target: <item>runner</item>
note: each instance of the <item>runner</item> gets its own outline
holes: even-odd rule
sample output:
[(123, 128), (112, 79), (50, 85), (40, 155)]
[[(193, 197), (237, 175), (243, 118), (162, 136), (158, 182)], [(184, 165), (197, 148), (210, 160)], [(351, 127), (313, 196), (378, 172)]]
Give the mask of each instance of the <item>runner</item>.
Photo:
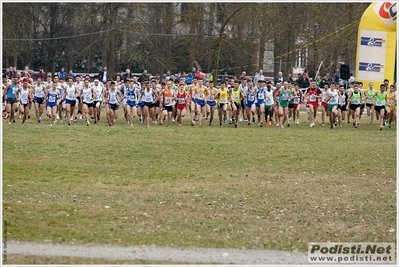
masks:
[(274, 111), (276, 126), (279, 127), (280, 125), (281, 116), (279, 112), (279, 105), (280, 97), (279, 95), (282, 84), (281, 82), (277, 82), (276, 86), (274, 90), (274, 101), (275, 99), (274, 107)]
[(29, 100), (33, 98), (33, 95), (31, 91), (30, 86), (28, 83), (28, 78), (24, 78), (23, 81), (23, 85), (17, 89), (15, 93), (17, 97), (20, 101), (20, 107), (19, 105), (20, 113), (23, 117), (22, 118), (22, 125), (24, 125), (29, 112)]
[(240, 85), (240, 81), (238, 80), (237, 79), (234, 83), (234, 88), (232, 88), (231, 93), (231, 104), (233, 112), (232, 115), (232, 123), (233, 123), (235, 128), (237, 128), (238, 124), (239, 110), (240, 112), (241, 106), (241, 99), (245, 97), (244, 96), (241, 91), (239, 87)]
[(374, 99), (375, 107), (374, 107), (376, 114), (378, 113), (380, 124), (379, 130), (381, 131), (383, 129), (384, 125), (384, 119), (387, 107), (386, 106), (387, 94), (386, 89), (384, 84), (382, 84), (380, 85), (380, 89), (377, 93), (376, 91), (375, 94), (373, 98)]
[(328, 106), (327, 110), (330, 122), (330, 127), (331, 129), (335, 128), (335, 120), (338, 114), (338, 103), (343, 101), (341, 96), (336, 89), (335, 84), (336, 83), (331, 83), (329, 88), (326, 93), (326, 101), (328, 102)]
[[(295, 106), (294, 102), (296, 98), (296, 90), (292, 87), (292, 83), (290, 81), (286, 81), (288, 82), (288, 87), (291, 91), (292, 96), (289, 101), (288, 104), (288, 122), (287, 126), (290, 127), (291, 121), (292, 116), (294, 111), (294, 106)], [(295, 123), (295, 120), (294, 121)]]
[(90, 117), (96, 120), (94, 116), (93, 108), (94, 106), (94, 99), (97, 99), (97, 94), (94, 88), (95, 87), (90, 86), (90, 84), (89, 79), (85, 79), (84, 84), (82, 91), (82, 104), (83, 102), (82, 110), (84, 114), (84, 118), (86, 119), (86, 125), (89, 127), (90, 123), (89, 119)]
[(95, 79), (94, 81), (94, 85), (92, 85), (93, 88), (96, 94), (95, 93), (96, 97), (95, 96), (93, 104), (94, 124), (95, 124), (100, 120), (101, 108), (102, 103), (105, 90), (103, 83), (99, 82), (99, 79)]
[[(283, 88), (280, 89), (279, 94), (279, 113), (283, 116), (283, 120), (281, 124), (281, 128), (285, 128), (284, 127), (286, 121), (288, 124), (288, 118), (289, 112), (288, 108), (289, 102), (294, 96), (293, 96), (291, 88), (288, 87), (288, 83), (286, 80), (283, 84)], [(289, 128), (289, 124), (287, 125)]]
[[(248, 82), (250, 79), (244, 75), (241, 79), (241, 82), (240, 89), (243, 96), (247, 91), (248, 86)], [(240, 123), (243, 119), (246, 123), (248, 120), (246, 117), (245, 102), (245, 98), (243, 98), (241, 102), (242, 112), (241, 111)]]
[(68, 121), (68, 125), (71, 125), (72, 117), (74, 113), (75, 107), (77, 104), (76, 98), (79, 94), (78, 90), (73, 83), (73, 78), (69, 77), (68, 79), (67, 77), (67, 85), (66, 85), (63, 97), (66, 101), (65, 102), (66, 116)]
[(208, 108), (209, 106), (210, 112), (209, 126), (211, 126), (214, 118), (214, 114), (216, 105), (216, 99), (218, 92), (218, 90), (214, 88), (213, 83), (209, 83), (208, 94), (206, 101)]
[(126, 89), (129, 83), (130, 78), (126, 78), (126, 85), (124, 79), (122, 79), (120, 75), (117, 75), (116, 78), (116, 87), (117, 89), (123, 97), (122, 102), (123, 111), (126, 124), (129, 125), (128, 115), (127, 106), (127, 100), (125, 96), (126, 96)]
[[(161, 98), (158, 98), (155, 102), (154, 106), (154, 110), (152, 118), (154, 124), (156, 125), (157, 123), (158, 118), (159, 118), (161, 113), (160, 102), (163, 101)], [(158, 95), (162, 96), (160, 93), (161, 89), (160, 86), (155, 79), (152, 79), (151, 82), (151, 88), (154, 93), (154, 95)]]
[(19, 90), (20, 86), (18, 83), (19, 79), (18, 77), (14, 77), (11, 82), (6, 85), (4, 90), (5, 100), (7, 104), (6, 105), (6, 109), (8, 116), (8, 124), (15, 123), (14, 115), (17, 110), (19, 105), (16, 93), (18, 89)]
[(342, 127), (342, 121), (345, 120), (346, 115), (347, 111), (347, 102), (348, 96), (346, 91), (345, 90), (344, 85), (339, 85), (339, 92), (340, 98), (338, 108), (338, 123), (339, 127)]
[[(350, 118), (352, 115), (352, 119), (354, 119), (354, 112), (349, 108), (347, 108), (347, 123), (350, 124)], [(348, 97), (350, 93), (353, 92), (354, 82), (351, 82), (348, 89), (347, 90), (347, 91)], [(349, 103), (349, 98), (347, 100)]]
[(188, 101), (188, 97), (189, 97), (185, 89), (185, 86), (182, 82), (181, 84), (180, 82), (179, 87), (177, 92), (175, 92), (175, 99), (177, 99), (177, 122), (178, 122), (181, 127), (182, 125), (182, 118), (185, 116), (187, 103)]
[[(139, 122), (140, 121), (142, 126), (144, 126), (143, 114), (144, 104), (144, 99), (142, 99), (139, 97), (140, 101), (138, 99), (137, 110), (137, 114), (139, 118)], [(144, 89), (145, 89), (147, 81), (144, 81), (143, 84), (136, 82), (136, 86), (139, 86), (139, 95), (140, 97), (142, 94)]]
[(374, 115), (374, 107), (373, 98), (375, 94), (375, 90), (373, 88), (373, 83), (371, 82), (370, 81), (368, 91), (367, 89), (365, 93), (366, 97), (366, 100), (367, 116), (371, 117), (370, 118), (370, 124), (372, 124)]
[(206, 109), (205, 111), (206, 97), (208, 96), (208, 92), (207, 88), (202, 85), (202, 82), (199, 82), (195, 92), (196, 98), (197, 114), (200, 128), (202, 125), (201, 120), (202, 122), (202, 117), (206, 117), (205, 116)]
[(273, 119), (274, 103), (274, 95), (273, 88), (270, 81), (267, 81), (267, 83), (265, 93), (265, 113), (266, 121), (265, 125), (267, 126), (271, 126), (272, 124)]
[(262, 127), (265, 120), (265, 95), (266, 97), (265, 90), (265, 81), (260, 79), (258, 80), (257, 81), (258, 85), (257, 86), (257, 91), (255, 104), (258, 117), (258, 126)]
[(154, 117), (154, 106), (156, 102), (159, 98), (159, 96), (155, 94), (150, 86), (150, 82), (146, 82), (144, 86), (145, 86), (141, 95), (140, 96), (139, 103), (142, 99), (144, 103), (143, 112), (143, 122), (147, 124), (147, 128), (150, 128), (150, 117)]
[(67, 100), (63, 99), (63, 98), (65, 90), (65, 86), (64, 81), (63, 79), (59, 79), (58, 75), (54, 76), (54, 83), (56, 83), (57, 87), (57, 89), (60, 93), (60, 101), (58, 101), (57, 114), (57, 118), (56, 116), (57, 121), (59, 119), (62, 124), (63, 121), (63, 116), (64, 118), (66, 117), (65, 108), (65, 101)]
[(129, 80), (131, 81), (127, 82), (128, 84), (127, 88), (125, 92), (127, 111), (127, 119), (131, 127), (133, 127), (132, 115), (134, 119), (135, 118), (137, 114), (137, 110), (136, 105), (137, 97), (139, 93), (139, 90), (138, 85), (135, 84), (133, 80)]
[(73, 114), (74, 118), (74, 122), (77, 122), (78, 118), (77, 117), (79, 115), (81, 116), (79, 118), (82, 119), (82, 107), (83, 105), (81, 97), (82, 93), (83, 85), (83, 81), (79, 75), (76, 76), (75, 88), (77, 89), (76, 102), (76, 107), (78, 108), (74, 108)]
[(309, 113), (310, 127), (314, 127), (315, 125), (314, 121), (317, 115), (317, 113), (319, 105), (318, 100), (321, 99), (321, 90), (316, 86), (316, 82), (312, 80), (311, 85), (312, 86), (308, 88), (304, 96), (304, 99), (306, 107), (309, 108)]
[(360, 91), (362, 96), (361, 101), (359, 117), (359, 124), (365, 107), (366, 95), (366, 90), (362, 88), (363, 84), (360, 80), (359, 82), (357, 82), (359, 88), (359, 92)]
[(110, 85), (109, 89), (105, 94), (105, 99), (107, 99), (109, 108), (108, 107), (109, 119), (109, 126), (114, 126), (114, 124), (118, 110), (119, 105), (123, 98), (119, 90), (116, 89), (116, 82), (112, 81)]
[(390, 88), (388, 92), (387, 93), (387, 98), (386, 96), (387, 102), (387, 110), (389, 107), (389, 111), (386, 119), (385, 126), (391, 127), (392, 122), (396, 121), (396, 105), (397, 101), (395, 89), (394, 85), (390, 85)]
[(55, 125), (57, 120), (56, 121), (57, 111), (57, 107), (60, 101), (61, 95), (59, 91), (57, 89), (57, 84), (53, 82), (50, 90), (46, 90), (45, 95), (46, 95), (46, 99), (47, 113), (50, 117), (50, 121), (49, 124), (50, 126)]
[(349, 108), (351, 109), (354, 114), (354, 127), (357, 128), (359, 123), (360, 107), (362, 100), (362, 95), (357, 84), (355, 84), (354, 87), (353, 92), (349, 92), (348, 97)]
[(172, 115), (173, 111), (173, 97), (174, 95), (172, 89), (172, 80), (171, 82), (170, 80), (166, 82), (166, 86), (160, 93), (163, 100), (160, 105), (161, 110), (162, 108), (162, 113), (160, 118), (160, 122), (161, 126), (163, 121), (166, 116), (167, 116), (167, 121), (165, 127), (168, 127), (171, 120)]
[(302, 92), (299, 88), (299, 84), (298, 83), (294, 83), (294, 91), (296, 96), (295, 97), (293, 103), (294, 103), (293, 112), (293, 118), (295, 125), (299, 125), (300, 108), (302, 103), (303, 103), (303, 96)]
[(198, 78), (194, 76), (191, 86), (189, 86), (190, 97), (189, 102), (190, 103), (189, 107), (190, 109), (191, 125), (194, 126), (194, 121), (196, 113), (197, 108), (196, 107), (196, 93), (198, 85)]
[(321, 115), (322, 122), (322, 126), (325, 126), (325, 120), (326, 114), (328, 118), (328, 111), (327, 113), (328, 105), (328, 104), (326, 100), (327, 91), (328, 91), (330, 84), (327, 82), (325, 82), (322, 89), (321, 90), (322, 96), (321, 100), (321, 104), (322, 116)]
[(219, 125), (222, 126), (222, 124), (226, 124), (228, 97), (228, 90), (225, 83), (221, 83), (221, 86), (218, 92), (218, 111), (219, 121)]
[[(256, 102), (255, 104), (257, 93), (258, 93), (257, 88), (253, 86), (253, 82), (252, 81), (248, 81), (248, 85), (247, 92), (244, 94), (243, 94), (245, 97), (246, 107), (246, 117), (248, 120), (248, 125), (254, 124), (255, 119), (256, 107)], [(252, 121), (251, 123), (251, 119), (252, 117)]]
[(34, 85), (34, 93), (33, 104), (34, 102), (36, 116), (38, 123), (41, 123), (42, 117), (41, 119), (41, 115), (42, 115), (45, 103), (44, 99), (46, 90), (44, 85), (41, 83), (41, 79), (39, 76), (36, 81), (37, 83), (35, 87)]

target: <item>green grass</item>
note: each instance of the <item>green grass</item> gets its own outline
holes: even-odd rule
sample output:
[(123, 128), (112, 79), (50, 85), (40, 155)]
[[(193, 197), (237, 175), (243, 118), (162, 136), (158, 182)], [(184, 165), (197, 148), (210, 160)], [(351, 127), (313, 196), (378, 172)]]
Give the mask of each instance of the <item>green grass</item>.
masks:
[(149, 129), (139, 126), (127, 127), (121, 114), (115, 127), (106, 127), (104, 119), (97, 125), (86, 126), (82, 120), (72, 125), (58, 124), (54, 127), (47, 126), (47, 119), (40, 125), (32, 119), (25, 124), (3, 125), (3, 219), (7, 221), (7, 239), (11, 240), (76, 244), (150, 245), (178, 247), (281, 249), (292, 251), (307, 251), (307, 242), (396, 242), (396, 236), (396, 207), (396, 126), (378, 132), (378, 124), (369, 125), (367, 116), (363, 117), (359, 129), (345, 124), (343, 128), (332, 129), (320, 126), (320, 113), (315, 128), (310, 128), (305, 114), (301, 114), (302, 124), (290, 128), (246, 126), (243, 121), (236, 130), (231, 125), (191, 127), (187, 117), (182, 128), (175, 123), (168, 128), (157, 125)]
[[(17, 265), (38, 264), (52, 264), (50, 265), (59, 264), (87, 265), (90, 264), (101, 265), (105, 264), (114, 265), (169, 265), (176, 265), (180, 264), (189, 265), (193, 263), (162, 261), (138, 260), (110, 260), (99, 258), (84, 258), (76, 257), (54, 256), (43, 256), (27, 255), (13, 254), (7, 256), (7, 261), (3, 261), (3, 264)], [(213, 265), (218, 263), (212, 263)]]

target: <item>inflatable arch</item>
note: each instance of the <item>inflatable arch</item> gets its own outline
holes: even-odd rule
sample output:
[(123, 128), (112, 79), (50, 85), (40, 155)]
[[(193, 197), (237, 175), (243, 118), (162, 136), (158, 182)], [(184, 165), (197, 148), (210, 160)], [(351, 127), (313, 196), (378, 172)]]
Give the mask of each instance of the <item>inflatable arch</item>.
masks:
[(396, 79), (395, 70), (396, 72), (396, 44), (397, 40), (396, 25), (397, 7), (396, 2), (374, 2), (364, 12), (360, 22), (357, 43), (356, 68), (356, 81), (363, 81), (363, 88), (368, 88), (368, 83), (373, 82), (375, 90), (379, 90), (380, 83), (381, 85), (384, 79), (388, 79), (390, 84), (393, 84)]

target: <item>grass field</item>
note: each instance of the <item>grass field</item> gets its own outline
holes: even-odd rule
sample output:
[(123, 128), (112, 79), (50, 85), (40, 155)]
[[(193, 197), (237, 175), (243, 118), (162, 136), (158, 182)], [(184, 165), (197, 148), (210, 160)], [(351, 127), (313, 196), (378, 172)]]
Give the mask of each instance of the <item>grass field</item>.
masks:
[(175, 123), (168, 128), (158, 125), (148, 128), (139, 126), (127, 127), (121, 112), (115, 127), (108, 127), (103, 118), (98, 125), (86, 126), (83, 120), (69, 126), (64, 123), (51, 127), (47, 125), (47, 119), (40, 125), (32, 118), (23, 126), (18, 119), (14, 125), (3, 124), (3, 220), (7, 221), (7, 240), (79, 244), (149, 245), (179, 247), (280, 249), (291, 251), (307, 251), (307, 242), (396, 242), (396, 146), (396, 123), (392, 128), (378, 131), (378, 122), (369, 125), (367, 116), (363, 116), (358, 130), (346, 124), (341, 128), (322, 127), (318, 115), (315, 128), (310, 128), (305, 114), (301, 114), (301, 125), (288, 128), (247, 126), (243, 121), (236, 130), (232, 125), (191, 127), (187, 117), (182, 128)]
[[(45, 256), (23, 255), (13, 254), (8, 256), (6, 262), (3, 262), (3, 264), (11, 264), (15, 265), (38, 264), (42, 265), (46, 264), (55, 265), (65, 264), (72, 265), (90, 265), (88, 264), (103, 265), (105, 264), (110, 265), (154, 265), (171, 265), (171, 264), (175, 265), (180, 264), (189, 265), (190, 263), (181, 262), (161, 261), (134, 260), (118, 260), (120, 261), (92, 258), (67, 257), (51, 256)], [(200, 265), (205, 265), (204, 263)]]

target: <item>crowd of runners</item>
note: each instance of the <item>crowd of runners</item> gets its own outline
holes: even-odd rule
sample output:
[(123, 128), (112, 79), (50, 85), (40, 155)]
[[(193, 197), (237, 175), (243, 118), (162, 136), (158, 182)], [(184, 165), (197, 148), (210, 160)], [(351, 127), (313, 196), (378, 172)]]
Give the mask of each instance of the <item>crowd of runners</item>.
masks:
[[(221, 82), (218, 88), (211, 83), (200, 80), (195, 76), (191, 84), (187, 85), (184, 78), (176, 79), (169, 78), (145, 80), (140, 83), (136, 77), (123, 79), (119, 74), (114, 81), (109, 79), (104, 83), (96, 77), (92, 83), (89, 76), (65, 77), (48, 75), (46, 80), (39, 76), (34, 80), (28, 77), (9, 77), (3, 74), (3, 118), (10, 124), (15, 123), (15, 119), (21, 119), (23, 125), (30, 116), (30, 111), (33, 106), (37, 123), (42, 123), (42, 117), (46, 116), (49, 125), (54, 126), (57, 122), (71, 125), (80, 120), (85, 121), (86, 125), (103, 123), (112, 127), (119, 116), (118, 110), (123, 109), (123, 119), (128, 126), (141, 125), (149, 128), (151, 124), (168, 126), (175, 122), (181, 126), (188, 110), (191, 126), (207, 124), (221, 126), (229, 124), (237, 128), (240, 122), (245, 125), (289, 127), (300, 123), (300, 109), (302, 105), (306, 107), (307, 115), (301, 115), (309, 121), (309, 127), (315, 127), (315, 118), (321, 112), (321, 126), (329, 125), (331, 129), (344, 126), (344, 121), (357, 129), (362, 115), (367, 114), (372, 124), (375, 115), (380, 131), (386, 126), (390, 127), (396, 120), (396, 85), (389, 85), (389, 81), (385, 80), (376, 91), (372, 82), (365, 89), (361, 82), (352, 81), (346, 90), (342, 84), (327, 81), (320, 89), (314, 80), (307, 89), (299, 89), (299, 84), (288, 81), (278, 82), (260, 79), (254, 84), (253, 80), (246, 77)], [(217, 110), (217, 119), (214, 115)]]

